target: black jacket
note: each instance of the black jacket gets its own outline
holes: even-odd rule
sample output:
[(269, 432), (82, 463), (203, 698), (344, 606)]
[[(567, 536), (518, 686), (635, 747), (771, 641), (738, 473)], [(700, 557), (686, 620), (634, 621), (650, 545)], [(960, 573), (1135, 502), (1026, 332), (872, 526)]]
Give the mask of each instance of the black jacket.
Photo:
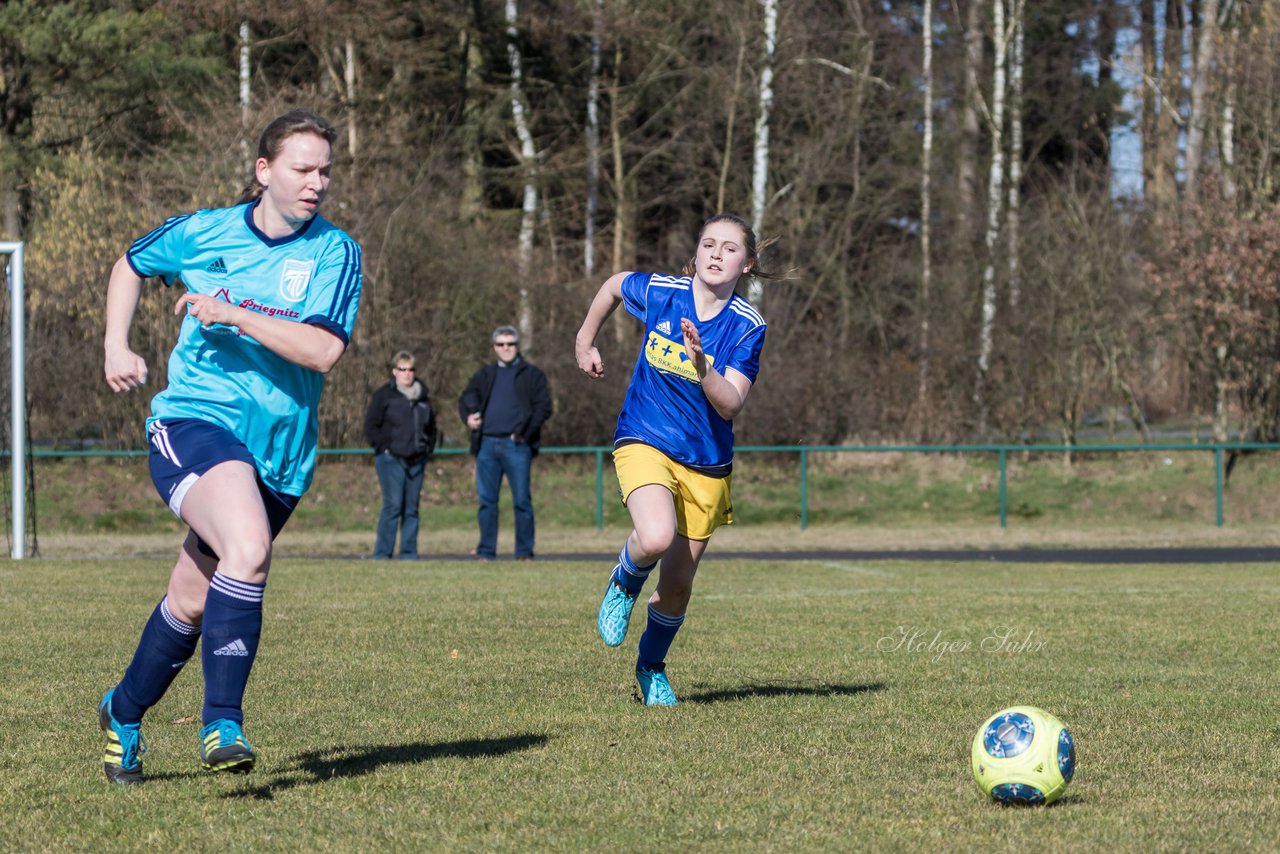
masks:
[(411, 464), (423, 461), (431, 456), (436, 446), (438, 437), (435, 411), (431, 405), (427, 388), (419, 379), (414, 382), (423, 389), (417, 401), (411, 401), (396, 389), (396, 383), (393, 379), (375, 391), (365, 417), (365, 436), (377, 455), (387, 451)]
[[(521, 357), (515, 366), (514, 386), (520, 426), (514, 434), (529, 447), (535, 456), (540, 448), (540, 434), (542, 426), (552, 414), (552, 407), (548, 384), (544, 372)], [(474, 374), (459, 399), (458, 406), (459, 415), (465, 424), (468, 415), (475, 412), (483, 413), (491, 395), (498, 368), (497, 363), (491, 363)], [(471, 433), (470, 450), (473, 455), (478, 454), (482, 433), (474, 429)]]

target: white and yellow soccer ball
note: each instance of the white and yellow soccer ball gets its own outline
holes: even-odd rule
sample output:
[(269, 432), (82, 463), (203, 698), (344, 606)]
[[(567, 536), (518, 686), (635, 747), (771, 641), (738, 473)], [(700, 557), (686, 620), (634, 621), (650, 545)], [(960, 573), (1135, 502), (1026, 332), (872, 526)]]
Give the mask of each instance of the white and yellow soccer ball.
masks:
[(1036, 707), (1016, 706), (997, 712), (982, 724), (973, 741), (971, 753), (972, 769), (976, 782), (985, 795), (1001, 804), (1048, 805), (1061, 796), (1074, 776), (1076, 761), (1075, 743), (1072, 735), (1058, 718)]

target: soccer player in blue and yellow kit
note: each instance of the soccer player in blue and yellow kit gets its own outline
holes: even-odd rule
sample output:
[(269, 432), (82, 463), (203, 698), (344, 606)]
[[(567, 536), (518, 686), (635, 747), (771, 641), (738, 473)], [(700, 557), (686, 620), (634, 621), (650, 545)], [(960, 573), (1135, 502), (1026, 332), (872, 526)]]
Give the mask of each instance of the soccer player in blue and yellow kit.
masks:
[(205, 686), (199, 754), (205, 770), (248, 772), (257, 759), (243, 732), (243, 695), (258, 648), (264, 595), (273, 542), (312, 480), (317, 450), (317, 410), (325, 377), (345, 352), (355, 321), (361, 290), (361, 250), (349, 236), (316, 214), (329, 188), (335, 128), (316, 114), (296, 109), (274, 119), (263, 132), (250, 186), (236, 206), (175, 216), (133, 243), (112, 269), (106, 297), (105, 380), (116, 393), (142, 387), (148, 378), (145, 360), (129, 348), (129, 330), (146, 279), (185, 286), (174, 308), (182, 317), (178, 340), (168, 360), (168, 386), (154, 397), (147, 425), (152, 479), (167, 505), (190, 529), (170, 575), (167, 592), (151, 614), (124, 678), (101, 698), (98, 721), (108, 740), (104, 761), (107, 778), (120, 784), (143, 781), (141, 719), (160, 699), (204, 636), (201, 657)]
[(732, 523), (730, 488), (733, 453), (733, 418), (741, 411), (758, 373), (767, 324), (754, 307), (734, 289), (744, 275), (769, 276), (759, 269), (757, 241), (752, 228), (738, 216), (720, 213), (703, 224), (695, 256), (681, 276), (623, 272), (610, 277), (596, 293), (575, 341), (578, 366), (593, 379), (604, 375), (604, 364), (594, 342), (603, 323), (619, 304), (645, 324), (644, 343), (625, 395), (614, 438), (614, 460), (622, 498), (634, 523), (606, 588), (596, 623), (601, 637), (609, 647), (622, 644), (633, 607), (650, 572), (662, 560), (657, 587), (649, 601), (647, 626), (639, 641), (636, 675), (643, 701), (648, 705), (675, 705), (677, 701), (665, 671), (667, 653), (684, 619), (697, 567), (712, 533), (721, 525)]

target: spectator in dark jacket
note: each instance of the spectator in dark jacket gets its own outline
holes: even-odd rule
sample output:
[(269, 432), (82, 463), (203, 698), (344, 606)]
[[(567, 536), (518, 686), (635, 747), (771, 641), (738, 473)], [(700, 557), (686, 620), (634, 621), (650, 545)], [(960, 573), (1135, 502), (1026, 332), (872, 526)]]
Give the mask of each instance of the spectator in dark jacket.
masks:
[(419, 504), (426, 463), (434, 451), (437, 441), (436, 419), (425, 384), (415, 376), (415, 360), (412, 354), (403, 350), (396, 353), (392, 365), (392, 379), (373, 393), (365, 420), (365, 436), (374, 449), (376, 467), (382, 494), (383, 504), (377, 527), (373, 559), (390, 559), (394, 554), (397, 526), (400, 531), (399, 559), (418, 559)]
[(492, 560), (496, 555), (499, 495), (502, 477), (506, 476), (512, 494), (515, 523), (515, 555), (518, 560), (531, 560), (534, 556), (535, 528), (531, 492), (531, 461), (539, 450), (541, 428), (553, 411), (545, 373), (522, 358), (519, 349), (519, 333), (513, 326), (499, 326), (491, 336), (497, 359), (475, 373), (459, 399), (459, 415), (471, 432), (471, 453), (476, 456), (476, 475), (478, 498), (479, 541), (475, 552), (478, 558)]

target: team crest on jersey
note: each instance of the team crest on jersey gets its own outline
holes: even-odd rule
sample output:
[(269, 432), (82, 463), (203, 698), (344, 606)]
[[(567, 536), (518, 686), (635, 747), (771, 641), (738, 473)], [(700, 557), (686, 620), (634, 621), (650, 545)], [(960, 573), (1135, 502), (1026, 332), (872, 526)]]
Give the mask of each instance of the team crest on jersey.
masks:
[(663, 335), (671, 335), (672, 331), (672, 323), (668, 320), (663, 320), (656, 325), (656, 330)]
[[(697, 373), (682, 344), (659, 335), (656, 330), (649, 333), (645, 348), (645, 357), (647, 362), (657, 370), (673, 374), (695, 382), (700, 382)], [(714, 358), (709, 354), (705, 354), (709, 368), (714, 364)]]
[(299, 302), (305, 298), (315, 262), (289, 259), (284, 262), (280, 284), (280, 296), (288, 302)]

